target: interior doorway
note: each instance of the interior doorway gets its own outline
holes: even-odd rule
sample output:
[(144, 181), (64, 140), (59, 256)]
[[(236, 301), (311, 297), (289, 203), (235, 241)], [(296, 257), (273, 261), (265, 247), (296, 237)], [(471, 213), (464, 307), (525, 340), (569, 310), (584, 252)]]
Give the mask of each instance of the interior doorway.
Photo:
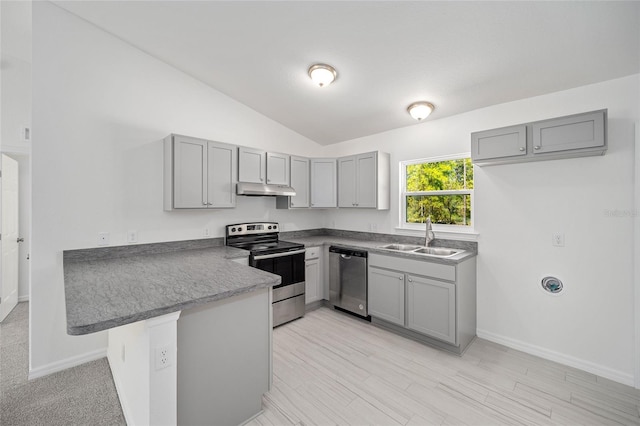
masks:
[(0, 178), (0, 255), (0, 321), (4, 320), (18, 303), (19, 271), (19, 245), (20, 241), (19, 232), (19, 166), (16, 160), (2, 153), (1, 157)]

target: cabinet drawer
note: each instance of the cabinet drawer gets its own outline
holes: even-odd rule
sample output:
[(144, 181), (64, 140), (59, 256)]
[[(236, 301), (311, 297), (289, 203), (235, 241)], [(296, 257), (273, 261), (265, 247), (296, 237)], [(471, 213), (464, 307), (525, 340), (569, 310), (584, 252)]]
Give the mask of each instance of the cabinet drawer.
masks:
[(306, 248), (305, 255), (305, 259), (314, 259), (319, 257), (320, 249), (320, 247), (315, 246), (317, 247), (310, 247)]
[(455, 281), (456, 277), (456, 269), (455, 265), (448, 265), (426, 261), (409, 259), (400, 257), (380, 255), (373, 253), (369, 253), (368, 264), (371, 266), (402, 271), (407, 273), (421, 275), (449, 281)]

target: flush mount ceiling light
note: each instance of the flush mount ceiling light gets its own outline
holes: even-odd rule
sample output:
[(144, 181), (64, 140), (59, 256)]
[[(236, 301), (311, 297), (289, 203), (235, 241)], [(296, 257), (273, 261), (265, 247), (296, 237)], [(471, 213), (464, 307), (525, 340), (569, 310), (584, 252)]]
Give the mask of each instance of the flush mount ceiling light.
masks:
[(408, 113), (416, 120), (420, 121), (424, 119), (429, 116), (434, 109), (434, 105), (428, 102), (422, 101), (410, 104), (407, 108)]
[(326, 86), (330, 84), (335, 80), (337, 76), (337, 72), (332, 66), (325, 64), (316, 64), (309, 67), (308, 73), (311, 79), (314, 83), (320, 87)]

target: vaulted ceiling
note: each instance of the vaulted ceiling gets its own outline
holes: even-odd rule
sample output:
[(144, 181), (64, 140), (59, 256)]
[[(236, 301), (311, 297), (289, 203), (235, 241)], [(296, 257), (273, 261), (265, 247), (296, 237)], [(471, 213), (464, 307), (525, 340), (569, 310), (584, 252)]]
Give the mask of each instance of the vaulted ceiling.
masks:
[[(416, 124), (405, 109), (413, 101), (426, 100), (435, 104), (436, 108), (428, 121), (492, 105), (607, 80), (640, 72), (640, 2), (595, 1), (544, 2), (330, 1), (53, 1), (58, 5), (312, 140), (326, 145)], [(319, 61), (333, 65), (338, 70), (338, 78), (331, 86), (320, 88), (313, 85), (306, 74), (309, 66)]]

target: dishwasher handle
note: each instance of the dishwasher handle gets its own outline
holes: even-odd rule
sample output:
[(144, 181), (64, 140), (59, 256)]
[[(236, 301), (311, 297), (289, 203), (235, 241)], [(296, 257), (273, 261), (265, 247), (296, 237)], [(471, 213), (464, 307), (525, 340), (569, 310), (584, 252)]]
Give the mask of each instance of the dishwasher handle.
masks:
[(368, 258), (368, 252), (366, 251), (346, 248), (333, 246), (330, 246), (329, 251), (331, 253), (335, 253), (341, 255), (342, 258), (347, 259), (353, 257)]

